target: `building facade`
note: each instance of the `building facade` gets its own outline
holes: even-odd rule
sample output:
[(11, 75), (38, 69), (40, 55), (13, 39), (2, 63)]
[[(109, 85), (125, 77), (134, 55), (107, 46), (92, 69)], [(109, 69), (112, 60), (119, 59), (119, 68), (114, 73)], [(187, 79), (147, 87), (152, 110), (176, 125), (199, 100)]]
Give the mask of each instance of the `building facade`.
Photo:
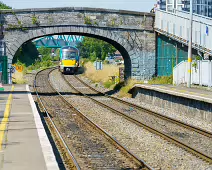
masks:
[(194, 2), (193, 9), (194, 13), (196, 13), (200, 15), (205, 15), (203, 16), (211, 17), (212, 19), (212, 0), (192, 0), (194, 1), (193, 4)]
[[(190, 12), (190, 0), (157, 0), (157, 8), (170, 12), (174, 11), (172, 10), (174, 9), (186, 11)], [(212, 0), (193, 0), (193, 12), (200, 15), (203, 15), (208, 17), (212, 17)]]

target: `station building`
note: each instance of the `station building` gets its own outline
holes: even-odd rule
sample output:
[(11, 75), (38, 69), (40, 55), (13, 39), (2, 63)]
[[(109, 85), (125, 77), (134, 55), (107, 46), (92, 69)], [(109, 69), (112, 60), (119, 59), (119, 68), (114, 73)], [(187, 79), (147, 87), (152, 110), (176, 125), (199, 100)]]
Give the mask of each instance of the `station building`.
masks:
[[(181, 10), (189, 12), (190, 10), (190, 0), (157, 0), (157, 8), (170, 12), (174, 11), (172, 10), (174, 9)], [(205, 16), (210, 17), (212, 18), (212, 0), (193, 0), (193, 12), (197, 14)]]

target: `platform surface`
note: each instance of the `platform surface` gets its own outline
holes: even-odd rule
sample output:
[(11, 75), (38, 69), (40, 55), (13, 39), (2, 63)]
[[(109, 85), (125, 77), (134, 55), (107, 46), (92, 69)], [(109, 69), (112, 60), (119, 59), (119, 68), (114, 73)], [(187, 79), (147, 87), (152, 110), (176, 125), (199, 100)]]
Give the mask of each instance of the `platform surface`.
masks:
[[(49, 141), (46, 135), (39, 116), (35, 114), (37, 110), (32, 107), (32, 103), (34, 103), (30, 97), (31, 94), (26, 90), (26, 85), (16, 85), (12, 94), (11, 112), (9, 118), (6, 131), (4, 135), (4, 140), (2, 144), (2, 149), (0, 152), (0, 170), (38, 170), (59, 169), (54, 155)], [(0, 95), (3, 100), (0, 100), (3, 104), (7, 100), (11, 87), (7, 87), (2, 95), (0, 92)], [(2, 110), (4, 110), (4, 106), (1, 109), (1, 115), (3, 115)]]
[(1, 123), (4, 113), (8, 98), (11, 88), (11, 86), (7, 85), (8, 86), (4, 86), (4, 91), (0, 91), (0, 121)]
[(190, 88), (187, 87), (182, 85), (177, 86), (169, 85), (158, 85), (140, 84), (135, 84), (133, 88), (132, 89), (136, 87), (140, 87), (146, 89), (154, 90), (159, 92), (166, 93), (177, 96), (185, 97), (186, 98), (193, 99), (210, 103), (212, 103), (212, 88), (208, 89), (205, 87), (194, 87), (194, 86)]

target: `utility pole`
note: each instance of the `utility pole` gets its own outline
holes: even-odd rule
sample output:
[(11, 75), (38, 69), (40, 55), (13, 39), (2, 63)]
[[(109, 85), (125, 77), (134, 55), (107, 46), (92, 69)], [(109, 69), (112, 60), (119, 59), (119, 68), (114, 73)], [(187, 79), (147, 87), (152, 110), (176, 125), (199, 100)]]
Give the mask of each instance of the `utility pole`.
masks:
[(193, 0), (190, 0), (190, 25), (189, 32), (190, 36), (189, 37), (188, 52), (188, 71), (187, 75), (188, 75), (187, 87), (190, 88), (191, 86), (191, 70), (192, 54), (192, 32), (193, 16)]

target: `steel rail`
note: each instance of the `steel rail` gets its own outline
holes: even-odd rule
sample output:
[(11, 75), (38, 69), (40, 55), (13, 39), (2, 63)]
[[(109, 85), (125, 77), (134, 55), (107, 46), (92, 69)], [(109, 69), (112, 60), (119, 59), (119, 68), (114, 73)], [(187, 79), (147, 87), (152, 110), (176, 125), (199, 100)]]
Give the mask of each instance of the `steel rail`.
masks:
[(106, 108), (119, 115), (134, 123), (139, 126), (142, 127), (147, 130), (162, 137), (168, 141), (175, 144), (180, 147), (199, 157), (207, 162), (212, 163), (212, 158), (208, 155), (199, 151), (194, 148), (191, 147), (175, 138), (165, 134), (161, 132), (156, 129), (146, 125), (145, 124), (141, 122), (136, 120), (129, 116), (104, 104), (93, 98), (83, 93), (78, 90), (67, 80), (63, 74), (61, 74), (64, 79), (69, 85), (71, 87), (80, 94), (81, 94), (86, 97), (90, 99), (98, 104), (103, 107)]
[(95, 127), (107, 137), (109, 138), (111, 142), (115, 143), (120, 149), (126, 153), (131, 157), (138, 163), (140, 164), (142, 169), (147, 170), (154, 170), (153, 168), (144, 161), (139, 158), (133, 153), (130, 151), (123, 145), (114, 137), (109, 134), (108, 132), (103, 129), (98, 125), (95, 123), (79, 110), (76, 108), (66, 99), (68, 97), (64, 97), (60, 92), (55, 89), (50, 81), (49, 77), (48, 80), (51, 86), (54, 90), (61, 98), (66, 103), (71, 107), (69, 108), (72, 108), (76, 110), (82, 118), (86, 119), (89, 123)]
[(123, 104), (125, 104), (129, 106), (133, 107), (141, 111), (144, 111), (159, 118), (169, 121), (172, 123), (174, 123), (185, 128), (192, 130), (198, 133), (208, 137), (211, 138), (212, 138), (212, 133), (201, 128), (193, 126), (183, 122), (169, 117), (158, 113), (142, 107), (137, 105), (120, 99), (112, 96), (110, 96), (97, 90), (90, 86), (82, 80), (77, 76), (75, 74), (75, 78), (78, 80), (86, 86), (90, 88), (92, 90), (99, 94), (101, 94), (107, 97), (115, 100)]
[(74, 156), (68, 147), (65, 141), (59, 131), (52, 119), (44, 105), (39, 95), (39, 92), (37, 91), (36, 84), (36, 80), (39, 73), (43, 71), (48, 69), (49, 68), (41, 70), (38, 72), (37, 72), (35, 77), (34, 84), (34, 89), (36, 94), (39, 101), (42, 106), (42, 107), (51, 123), (54, 128), (56, 132), (59, 137), (59, 138), (62, 142), (67, 151), (71, 158), (77, 170), (81, 170), (81, 169)]

